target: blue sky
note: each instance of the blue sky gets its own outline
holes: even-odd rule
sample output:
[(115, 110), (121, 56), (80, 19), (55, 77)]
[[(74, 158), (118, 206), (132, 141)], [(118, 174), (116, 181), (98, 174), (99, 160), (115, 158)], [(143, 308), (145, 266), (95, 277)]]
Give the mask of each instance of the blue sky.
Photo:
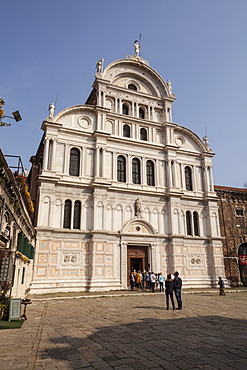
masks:
[(246, 162), (247, 156), (247, 106), (246, 101), (247, 71), (247, 0), (106, 0), (102, 1), (72, 0), (1, 0), (1, 64), (0, 95), (6, 102), (4, 109), (9, 116), (15, 110), (20, 109), (23, 121), (17, 123), (4, 119), (13, 126), (0, 128), (0, 146), (5, 154), (20, 155), (26, 168), (30, 168), (29, 158), (36, 153), (42, 135), (41, 124), (48, 114), (48, 105), (58, 96), (56, 112), (72, 105), (84, 104), (91, 90), (95, 72), (95, 63), (99, 58), (104, 57), (106, 65), (115, 60), (124, 58), (126, 54), (134, 54), (133, 43), (142, 32), (141, 54), (165, 80), (171, 80), (177, 99), (173, 106), (173, 121), (192, 130), (201, 137), (205, 135), (206, 126), (210, 146), (216, 154), (213, 160), (215, 185), (242, 187), (247, 180)]

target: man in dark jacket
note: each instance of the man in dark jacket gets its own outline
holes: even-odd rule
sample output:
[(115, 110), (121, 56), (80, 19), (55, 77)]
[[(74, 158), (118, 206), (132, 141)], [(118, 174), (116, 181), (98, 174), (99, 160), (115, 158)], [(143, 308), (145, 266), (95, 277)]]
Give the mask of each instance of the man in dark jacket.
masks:
[(166, 303), (166, 310), (169, 310), (169, 296), (172, 303), (173, 311), (175, 308), (175, 306), (173, 296), (173, 289), (174, 285), (173, 284), (173, 280), (171, 278), (171, 274), (169, 274), (168, 273), (167, 278), (165, 281), (165, 285)]
[(179, 274), (176, 270), (176, 272), (174, 272), (174, 285), (173, 287), (176, 298), (178, 304), (178, 308), (177, 309), (181, 310), (182, 308), (181, 290), (182, 288), (182, 280), (179, 276)]

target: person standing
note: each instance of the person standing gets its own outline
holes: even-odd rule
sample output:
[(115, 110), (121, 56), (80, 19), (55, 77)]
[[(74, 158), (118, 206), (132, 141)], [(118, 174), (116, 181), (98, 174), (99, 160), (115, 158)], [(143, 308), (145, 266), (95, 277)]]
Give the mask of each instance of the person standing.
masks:
[(165, 278), (160, 271), (159, 278), (160, 291), (161, 292), (159, 293), (164, 292), (164, 282)]
[(155, 288), (156, 278), (155, 274), (152, 272), (150, 276), (151, 287), (151, 291), (154, 293), (155, 292)]
[(133, 272), (131, 272), (130, 275), (130, 282), (131, 290), (134, 290), (135, 282), (135, 277)]
[(173, 287), (177, 302), (178, 306), (177, 309), (181, 310), (182, 308), (182, 301), (181, 294), (182, 284), (182, 280), (179, 276), (179, 274), (176, 270), (176, 272), (174, 272), (174, 285)]
[(174, 282), (171, 278), (171, 274), (169, 274), (168, 273), (167, 278), (165, 281), (165, 285), (166, 303), (166, 310), (169, 310), (169, 296), (172, 303), (173, 310), (175, 310), (174, 298), (173, 297)]
[(224, 282), (220, 276), (219, 277), (219, 282), (218, 280), (219, 290), (219, 295), (221, 295), (225, 296), (224, 288), (225, 286), (224, 287)]

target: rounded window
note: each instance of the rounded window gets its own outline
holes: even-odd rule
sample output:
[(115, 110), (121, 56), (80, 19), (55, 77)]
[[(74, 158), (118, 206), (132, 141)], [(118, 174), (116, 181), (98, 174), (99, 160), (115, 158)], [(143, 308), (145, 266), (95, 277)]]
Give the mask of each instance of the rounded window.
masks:
[(133, 84), (129, 84), (128, 87), (128, 89), (135, 91), (137, 91), (137, 87)]

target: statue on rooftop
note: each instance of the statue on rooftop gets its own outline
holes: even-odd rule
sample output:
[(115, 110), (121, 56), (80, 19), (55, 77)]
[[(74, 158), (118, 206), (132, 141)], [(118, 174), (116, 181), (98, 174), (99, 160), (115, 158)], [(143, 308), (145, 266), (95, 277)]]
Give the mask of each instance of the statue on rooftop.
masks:
[(49, 117), (54, 117), (55, 109), (55, 105), (56, 104), (52, 103), (50, 104), (49, 105), (48, 109), (49, 113)]
[(140, 46), (138, 40), (135, 40), (134, 44), (135, 52), (135, 56), (139, 57), (140, 51)]
[(101, 73), (100, 74), (103, 72), (103, 68), (104, 58), (99, 59), (96, 63), (96, 65), (97, 73)]

